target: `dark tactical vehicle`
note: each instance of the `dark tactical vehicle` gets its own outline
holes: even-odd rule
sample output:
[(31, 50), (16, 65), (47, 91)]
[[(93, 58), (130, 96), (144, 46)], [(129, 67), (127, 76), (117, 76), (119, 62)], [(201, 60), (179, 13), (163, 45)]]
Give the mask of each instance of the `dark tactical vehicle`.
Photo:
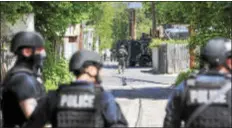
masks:
[(143, 67), (147, 66), (151, 66), (152, 62), (152, 58), (151, 49), (150, 50), (148, 46), (151, 41), (151, 38), (147, 37), (144, 33), (140, 40), (121, 40), (117, 42), (115, 48), (117, 52), (121, 45), (124, 45), (128, 53), (127, 64), (127, 66), (136, 66), (136, 64), (140, 64), (138, 65)]

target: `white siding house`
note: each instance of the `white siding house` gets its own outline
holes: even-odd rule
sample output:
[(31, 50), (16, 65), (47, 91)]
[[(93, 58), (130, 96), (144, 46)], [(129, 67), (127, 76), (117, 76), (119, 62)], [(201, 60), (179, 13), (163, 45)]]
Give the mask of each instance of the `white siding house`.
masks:
[(63, 37), (64, 43), (64, 57), (69, 60), (73, 53), (77, 51), (79, 47), (78, 48), (80, 29), (80, 25), (78, 24), (74, 25), (71, 25), (67, 28), (64, 38)]
[(93, 28), (85, 28), (84, 31), (84, 49), (91, 50), (92, 51), (99, 52), (99, 40), (98, 37), (94, 43), (94, 40), (95, 32)]
[(12, 38), (13, 35), (20, 31), (33, 31), (35, 30), (34, 15), (33, 13), (28, 13), (30, 14), (25, 14), (20, 18), (13, 24), (9, 23), (10, 22), (5, 22), (1, 23), (1, 36), (9, 36), (7, 37)]

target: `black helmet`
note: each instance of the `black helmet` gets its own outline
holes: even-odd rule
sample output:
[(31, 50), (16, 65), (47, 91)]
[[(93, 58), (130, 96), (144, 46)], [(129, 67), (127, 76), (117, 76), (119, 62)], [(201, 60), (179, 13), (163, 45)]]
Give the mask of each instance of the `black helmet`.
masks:
[(98, 53), (91, 51), (83, 50), (81, 50), (76, 52), (72, 55), (69, 65), (69, 69), (72, 73), (73, 72), (81, 70), (86, 62), (92, 62), (100, 66), (102, 66), (101, 59), (100, 55)]
[(10, 50), (12, 53), (16, 53), (17, 52), (19, 48), (24, 47), (30, 47), (35, 48), (40, 47), (44, 47), (44, 40), (43, 38), (39, 33), (35, 32), (28, 32), (23, 31), (16, 33), (16, 34), (13, 38), (11, 42), (11, 45)]
[(209, 63), (210, 66), (216, 67), (216, 66), (224, 64), (227, 58), (230, 57), (231, 57), (231, 43), (232, 43), (230, 39), (221, 37), (218, 37), (211, 39), (207, 42), (206, 46), (202, 49), (201, 56), (201, 57), (205, 62)]
[(123, 44), (119, 47), (121, 48), (125, 48), (125, 46)]

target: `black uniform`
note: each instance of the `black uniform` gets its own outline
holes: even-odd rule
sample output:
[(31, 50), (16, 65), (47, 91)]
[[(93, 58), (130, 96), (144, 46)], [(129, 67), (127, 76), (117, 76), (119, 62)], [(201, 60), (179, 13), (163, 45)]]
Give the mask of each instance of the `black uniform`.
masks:
[[(229, 90), (227, 89), (227, 93), (222, 93), (220, 96), (217, 94), (220, 89), (231, 84), (231, 75), (226, 76), (219, 73), (211, 72), (207, 72), (203, 74), (193, 75), (187, 80), (181, 83), (176, 89), (170, 98), (166, 110), (166, 116), (164, 120), (164, 127), (180, 128), (181, 124), (181, 121), (184, 121), (185, 127), (189, 126), (190, 127), (198, 128), (221, 127), (231, 127), (231, 85)], [(214, 99), (212, 103), (205, 107), (202, 107), (203, 105), (208, 104), (209, 100), (213, 98), (216, 94), (218, 99)], [(201, 106), (201, 110), (197, 109)], [(197, 110), (199, 112), (194, 112)]]
[(45, 91), (41, 78), (34, 73), (29, 65), (26, 63), (18, 61), (12, 69), (8, 72), (6, 77), (3, 83), (3, 88), (4, 86), (2, 97), (3, 97), (1, 106), (3, 111), (4, 127), (11, 127), (20, 126), (27, 120), (20, 106), (19, 107), (19, 102), (29, 98), (36, 98), (38, 101), (41, 97), (45, 96)]
[(65, 128), (70, 127), (68, 128), (87, 127), (113, 127), (120, 126), (125, 127), (127, 126), (127, 122), (122, 113), (118, 104), (116, 103), (114, 98), (111, 93), (103, 91), (101, 87), (96, 87), (96, 85), (82, 81), (77, 81), (68, 85), (64, 85), (60, 86), (58, 90), (49, 94), (49, 95), (45, 101), (40, 103), (39, 107), (36, 110), (28, 123), (24, 128), (41, 128), (49, 119), (51, 122), (53, 127), (58, 128)]

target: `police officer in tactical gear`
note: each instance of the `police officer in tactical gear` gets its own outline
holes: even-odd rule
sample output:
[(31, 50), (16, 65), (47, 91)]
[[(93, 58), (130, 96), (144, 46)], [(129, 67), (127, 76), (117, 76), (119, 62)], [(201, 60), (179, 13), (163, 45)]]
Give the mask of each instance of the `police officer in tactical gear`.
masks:
[(23, 128), (41, 128), (49, 119), (51, 122), (53, 127), (58, 128), (66, 128), (89, 127), (127, 127), (127, 122), (122, 113), (119, 106), (116, 102), (112, 94), (103, 90), (103, 89), (100, 85), (101, 81), (100, 74), (102, 66), (100, 57), (97, 53), (90, 51), (82, 50), (73, 54), (70, 61), (69, 68), (71, 72), (75, 75), (76, 81), (63, 85), (59, 86), (58, 90), (54, 92), (49, 93), (46, 101), (42, 102), (38, 106), (30, 120)]
[(184, 127), (204, 128), (215, 127), (231, 127), (231, 80), (232, 62), (231, 51), (231, 40), (226, 38), (217, 37), (208, 41), (206, 45), (202, 50), (201, 55), (203, 61), (208, 64), (208, 69), (201, 73), (193, 73), (188, 79), (184, 81), (176, 88), (174, 92), (170, 98), (166, 108), (166, 115), (164, 121), (164, 127), (180, 128), (182, 120), (184, 123)]
[(4, 127), (19, 127), (23, 125), (30, 117), (37, 105), (39, 101), (39, 99), (45, 96), (45, 89), (40, 75), (40, 71), (43, 65), (43, 61), (46, 55), (44, 48), (44, 39), (39, 33), (35, 32), (27, 32), (21, 31), (16, 34), (12, 39), (11, 44), (10, 51), (14, 53), (18, 57), (13, 67), (9, 71), (6, 76), (2, 84), (3, 86), (1, 106), (3, 113)]
[(119, 74), (122, 73), (123, 74), (125, 70), (126, 66), (126, 60), (128, 56), (128, 54), (126, 50), (124, 45), (121, 45), (119, 49), (117, 54), (118, 62), (118, 70)]

